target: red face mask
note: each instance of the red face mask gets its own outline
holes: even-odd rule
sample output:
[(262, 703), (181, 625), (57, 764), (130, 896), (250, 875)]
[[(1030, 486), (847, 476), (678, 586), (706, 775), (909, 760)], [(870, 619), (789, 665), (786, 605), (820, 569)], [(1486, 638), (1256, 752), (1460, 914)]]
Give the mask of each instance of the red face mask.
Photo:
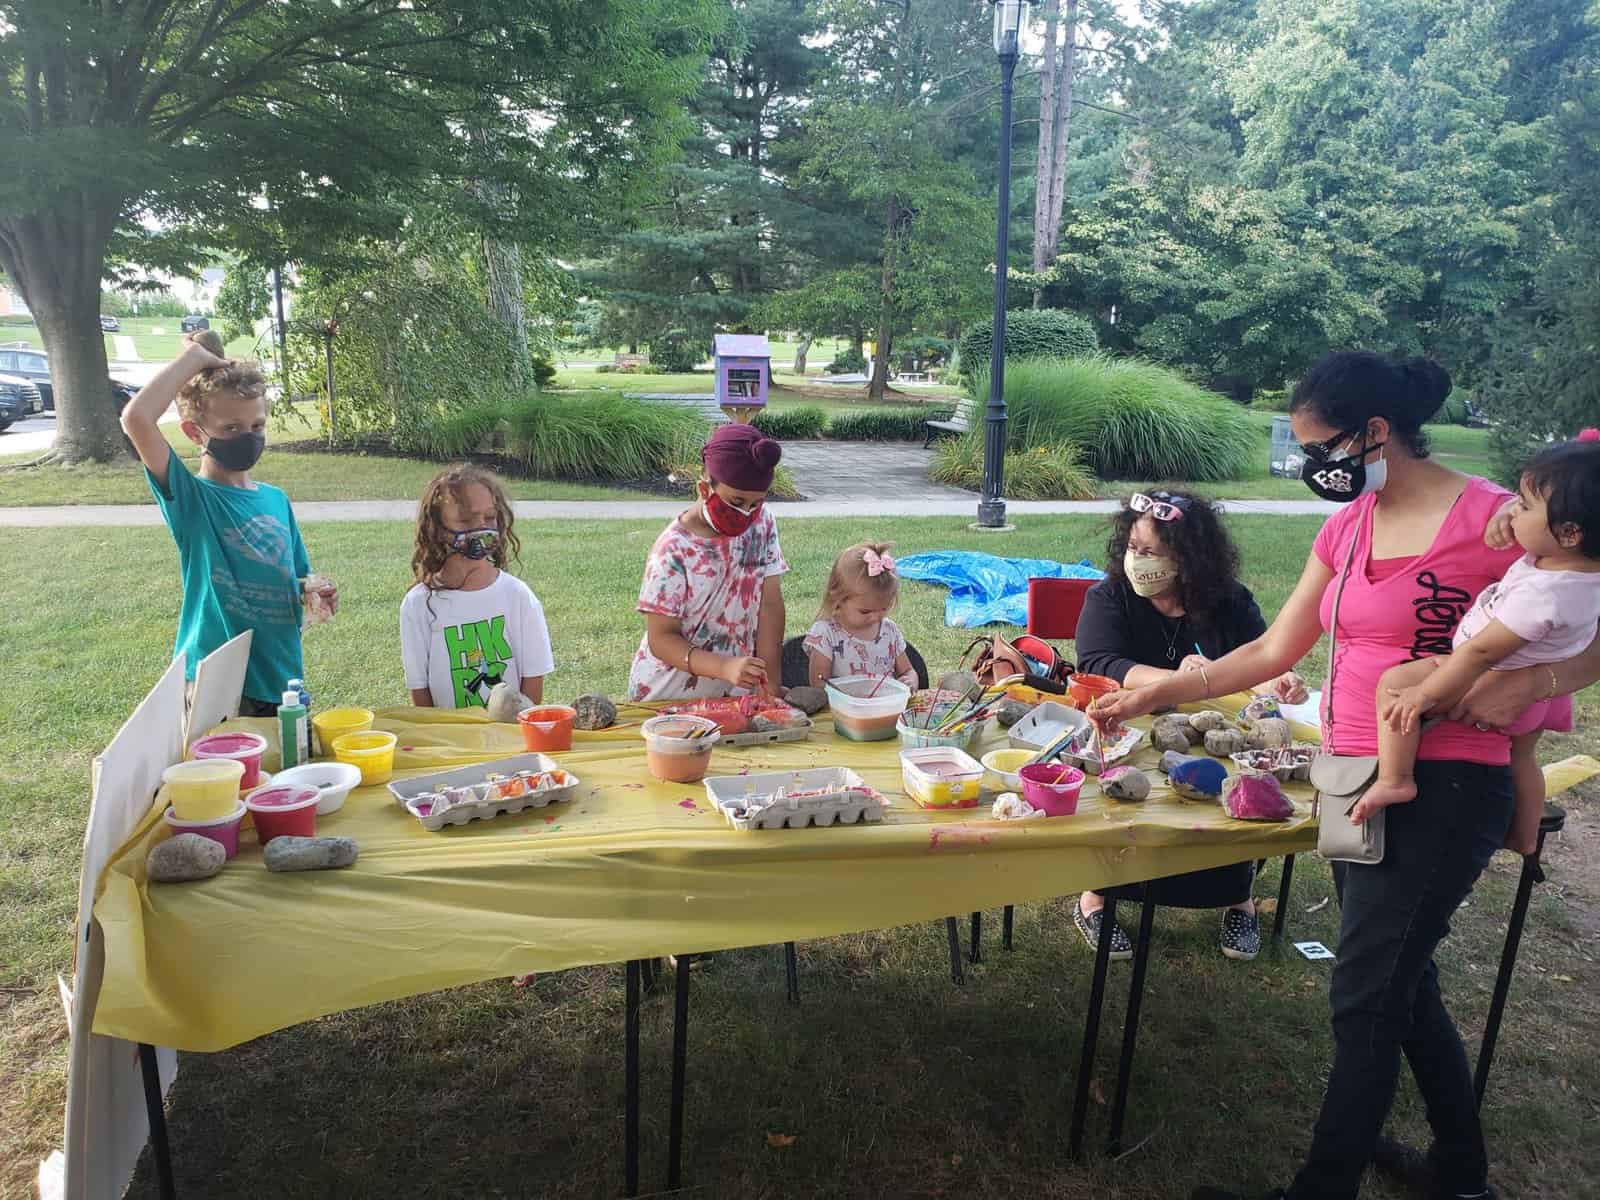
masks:
[(760, 511), (761, 505), (757, 505), (748, 512), (736, 508), (725, 501), (714, 489), (706, 499), (703, 506), (706, 521), (719, 535), (730, 538), (737, 537), (746, 532)]

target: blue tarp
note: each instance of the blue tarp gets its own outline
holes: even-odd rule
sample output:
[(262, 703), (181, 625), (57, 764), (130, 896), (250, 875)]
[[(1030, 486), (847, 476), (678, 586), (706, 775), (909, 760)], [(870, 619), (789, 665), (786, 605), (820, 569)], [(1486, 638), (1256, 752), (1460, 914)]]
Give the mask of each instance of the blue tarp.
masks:
[(1086, 560), (1070, 565), (1049, 560), (1006, 558), (971, 551), (935, 551), (898, 558), (897, 567), (900, 577), (949, 586), (945, 617), (948, 626), (969, 628), (995, 623), (1025, 626), (1028, 579), (1034, 577), (1100, 579), (1105, 575)]

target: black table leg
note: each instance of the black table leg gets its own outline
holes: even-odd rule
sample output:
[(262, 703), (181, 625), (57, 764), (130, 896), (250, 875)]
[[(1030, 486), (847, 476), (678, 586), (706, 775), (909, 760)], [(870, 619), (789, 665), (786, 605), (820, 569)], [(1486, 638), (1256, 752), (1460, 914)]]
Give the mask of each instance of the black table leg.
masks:
[(640, 960), (641, 978), (643, 992), (653, 991), (656, 981), (656, 970), (657, 960), (653, 959)]
[(797, 964), (796, 947), (794, 942), (785, 942), (784, 946), (788, 1002), (793, 1005), (798, 1005), (800, 1001)]
[(1004, 950), (1009, 951), (1013, 948), (1013, 929), (1014, 909), (1013, 905), (1006, 905), (1003, 911), (1003, 924), (1002, 945)]
[(1545, 878), (1540, 860), (1547, 833), (1558, 831), (1565, 825), (1566, 813), (1562, 808), (1547, 805), (1540, 826), (1535, 852), (1525, 856), (1487, 1021), (1481, 1043), (1474, 1081), (1477, 1103), (1481, 1107), (1501, 1025), (1534, 885)]
[(631, 1197), (638, 1195), (639, 1183), (639, 1134), (640, 1112), (639, 1071), (640, 983), (642, 964), (637, 960), (628, 960), (625, 971), (625, 1131), (624, 1135), (625, 1195)]
[(947, 934), (951, 966), (952, 982), (957, 985), (963, 985), (964, 979), (960, 938), (956, 917), (947, 917)]
[(1107, 1153), (1114, 1156), (1121, 1153), (1122, 1134), (1138, 1029), (1156, 906), (1149, 883), (1144, 886), (1140, 925), (1133, 966), (1116, 1091), (1113, 1107)]
[(686, 1046), (689, 999), (691, 954), (678, 954), (676, 960), (675, 1005), (673, 1031), (673, 1047), (667, 1188), (672, 1191), (680, 1187), (684, 1108), (684, 1089), (686, 1070)]
[(1115, 923), (1116, 899), (1108, 895), (1104, 902), (1100, 936), (1097, 941), (1089, 1003), (1086, 1019), (1069, 1138), (1069, 1157), (1076, 1158), (1080, 1155), (1087, 1112), (1087, 1107), (1109, 962), (1111, 931)]
[(1278, 941), (1283, 933), (1290, 896), (1295, 856), (1290, 854), (1284, 857), (1281, 873), (1277, 908), (1274, 916), (1273, 939)]
[(982, 915), (981, 911), (973, 911), (970, 918), (970, 940), (969, 961), (975, 964), (979, 962), (981, 957)]
[(141, 1043), (138, 1048), (146, 1102), (151, 1145), (156, 1167), (160, 1195), (165, 1200), (174, 1200), (176, 1195), (157, 1056), (154, 1045)]

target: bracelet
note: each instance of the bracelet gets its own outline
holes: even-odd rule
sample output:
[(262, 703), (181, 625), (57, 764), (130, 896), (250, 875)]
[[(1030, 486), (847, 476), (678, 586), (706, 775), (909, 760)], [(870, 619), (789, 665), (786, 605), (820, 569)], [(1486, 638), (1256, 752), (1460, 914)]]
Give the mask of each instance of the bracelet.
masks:
[(1211, 686), (1206, 668), (1202, 665), (1197, 668), (1202, 680), (1205, 690), (1205, 694), (1199, 699), (1210, 699), (1212, 692)]
[(693, 677), (697, 678), (693, 669), (692, 664), (693, 653), (695, 648), (691, 646), (686, 653), (685, 666), (686, 673)]
[(1546, 669), (1550, 678), (1550, 690), (1548, 694), (1541, 698), (1541, 701), (1547, 701), (1555, 698), (1559, 690), (1559, 682), (1553, 666), (1546, 664)]

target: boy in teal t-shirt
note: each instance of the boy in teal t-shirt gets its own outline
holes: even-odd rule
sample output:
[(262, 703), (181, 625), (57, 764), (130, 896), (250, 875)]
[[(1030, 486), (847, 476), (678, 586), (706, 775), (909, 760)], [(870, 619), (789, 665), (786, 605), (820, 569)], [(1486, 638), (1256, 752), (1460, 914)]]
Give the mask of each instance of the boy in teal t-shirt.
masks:
[[(254, 364), (223, 358), (220, 338), (210, 330), (191, 338), (182, 353), (145, 386), (124, 411), (121, 423), (145, 465), (148, 482), (179, 549), (184, 594), (174, 652), (185, 656), (186, 677), (192, 679), (199, 660), (247, 628), (254, 634), (243, 689), (242, 715), (267, 715), (275, 711), (290, 678), (304, 678), (300, 630), (309, 560), (287, 496), (277, 487), (253, 482), (248, 475), (264, 448), (267, 411), (264, 377)], [(159, 430), (158, 419), (176, 397), (183, 433), (203, 449), (199, 474), (192, 474)], [(320, 600), (331, 611), (338, 604), (335, 587), (319, 583)]]

